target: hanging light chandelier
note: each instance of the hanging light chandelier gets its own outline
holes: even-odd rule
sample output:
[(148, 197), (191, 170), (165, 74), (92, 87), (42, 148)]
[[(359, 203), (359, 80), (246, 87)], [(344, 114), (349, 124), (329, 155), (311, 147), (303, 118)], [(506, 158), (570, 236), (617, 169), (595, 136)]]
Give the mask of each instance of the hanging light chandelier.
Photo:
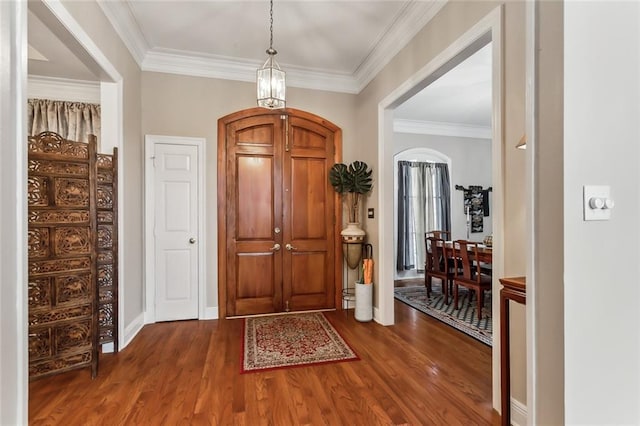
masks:
[(270, 0), (270, 41), (269, 48), (265, 51), (269, 56), (263, 67), (257, 70), (257, 102), (258, 106), (273, 109), (277, 109), (284, 108), (286, 104), (285, 99), (285, 72), (281, 70), (274, 57), (278, 53), (273, 47), (273, 0)]

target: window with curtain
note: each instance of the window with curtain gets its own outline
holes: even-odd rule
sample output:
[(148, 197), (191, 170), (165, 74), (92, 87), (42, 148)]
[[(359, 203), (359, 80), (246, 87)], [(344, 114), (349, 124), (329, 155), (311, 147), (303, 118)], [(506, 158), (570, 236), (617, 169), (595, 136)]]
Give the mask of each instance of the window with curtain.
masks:
[(87, 103), (44, 99), (28, 99), (28, 130), (31, 137), (45, 131), (51, 131), (59, 134), (65, 139), (82, 142), (88, 142), (88, 135), (93, 133), (98, 139), (98, 147), (100, 146), (101, 116), (100, 105)]
[(439, 163), (404, 161), (398, 161), (398, 206), (397, 271), (414, 270), (423, 271), (426, 258), (425, 233), (434, 230), (451, 231), (450, 182), (448, 165), (444, 163)]

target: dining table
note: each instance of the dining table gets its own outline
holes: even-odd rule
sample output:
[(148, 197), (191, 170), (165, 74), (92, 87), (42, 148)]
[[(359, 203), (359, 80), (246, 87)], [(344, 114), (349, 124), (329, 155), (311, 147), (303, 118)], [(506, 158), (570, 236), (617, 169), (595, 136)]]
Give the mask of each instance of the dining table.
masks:
[[(475, 252), (472, 252), (472, 246), (468, 246), (468, 250), (472, 256), (473, 260), (477, 260), (479, 262), (487, 264), (492, 264), (492, 247), (484, 245), (485, 244), (478, 243), (477, 259), (475, 259)], [(454, 248), (454, 241), (445, 241), (445, 248), (451, 253), (451, 257), (460, 257), (459, 252), (459, 248)]]

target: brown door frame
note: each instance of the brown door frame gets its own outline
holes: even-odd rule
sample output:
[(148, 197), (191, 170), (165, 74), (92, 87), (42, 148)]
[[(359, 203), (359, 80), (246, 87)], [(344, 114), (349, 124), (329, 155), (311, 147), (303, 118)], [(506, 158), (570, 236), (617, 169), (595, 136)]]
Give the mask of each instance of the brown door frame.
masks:
[[(280, 115), (284, 114), (308, 119), (324, 126), (335, 132), (334, 145), (334, 163), (342, 162), (342, 132), (340, 128), (326, 119), (308, 112), (291, 108), (279, 110), (271, 110), (255, 107), (232, 113), (218, 119), (217, 195), (218, 229), (218, 302), (219, 318), (226, 318), (226, 297), (227, 267), (226, 263), (227, 253), (226, 199), (227, 181), (225, 172), (227, 159), (226, 144), (227, 137), (226, 132), (226, 127), (229, 122), (249, 117), (263, 115)], [(334, 302), (336, 309), (342, 310), (343, 261), (342, 246), (340, 239), (336, 237), (334, 243), (334, 266), (335, 288)], [(337, 193), (335, 193), (334, 226), (334, 235), (339, 237), (342, 223), (342, 201)]]

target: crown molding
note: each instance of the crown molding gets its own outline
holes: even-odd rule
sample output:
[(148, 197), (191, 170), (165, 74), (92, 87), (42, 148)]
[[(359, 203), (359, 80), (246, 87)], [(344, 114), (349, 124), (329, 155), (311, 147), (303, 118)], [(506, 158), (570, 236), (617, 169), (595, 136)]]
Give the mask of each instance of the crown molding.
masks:
[(359, 94), (359, 85), (357, 80), (353, 75), (325, 72), (314, 70), (297, 68), (293, 67), (289, 67), (285, 69), (287, 77), (287, 84), (293, 87), (352, 94)]
[(415, 1), (407, 5), (393, 25), (374, 48), (371, 53), (358, 68), (354, 75), (358, 83), (357, 92), (358, 94), (411, 40), (444, 6), (448, 0), (436, 0), (431, 2)]
[(101, 8), (109, 21), (114, 28), (140, 67), (150, 49), (149, 44), (142, 33), (130, 9), (125, 2), (120, 2), (108, 0), (97, 0), (98, 4)]
[(476, 138), (492, 140), (492, 130), (491, 126), (481, 126), (455, 123), (437, 122), (413, 120), (394, 119), (394, 132), (399, 133), (421, 134), (445, 136), (459, 137)]
[[(263, 62), (213, 55), (207, 55), (170, 49), (152, 49), (146, 56), (141, 65), (142, 70), (175, 74), (249, 82), (256, 82), (256, 70), (262, 66)], [(317, 71), (293, 67), (281, 64), (282, 69), (286, 72), (287, 87), (295, 87), (357, 94), (357, 81), (351, 76)]]
[(100, 104), (101, 98), (101, 87), (99, 82), (74, 80), (68, 79), (38, 76), (28, 76), (27, 93), (28, 98), (57, 100)]
[[(126, 3), (106, 0), (97, 0), (106, 16), (142, 70), (192, 76), (251, 82), (255, 81), (255, 72), (264, 62), (168, 49), (155, 48), (151, 49)], [(415, 0), (407, 5), (386, 33), (373, 49), (369, 55), (353, 74), (332, 73), (322, 70), (293, 67), (282, 63), (282, 69), (286, 72), (287, 86), (294, 87), (354, 94), (359, 93), (391, 60), (436, 14), (449, 0), (438, 0), (427, 2)]]
[(204, 77), (242, 81), (255, 81), (256, 75), (256, 71), (260, 65), (257, 65), (257, 61), (242, 60), (237, 58), (230, 58), (214, 55), (208, 55), (171, 49), (154, 48), (148, 51), (141, 65), (142, 71), (150, 71)]

